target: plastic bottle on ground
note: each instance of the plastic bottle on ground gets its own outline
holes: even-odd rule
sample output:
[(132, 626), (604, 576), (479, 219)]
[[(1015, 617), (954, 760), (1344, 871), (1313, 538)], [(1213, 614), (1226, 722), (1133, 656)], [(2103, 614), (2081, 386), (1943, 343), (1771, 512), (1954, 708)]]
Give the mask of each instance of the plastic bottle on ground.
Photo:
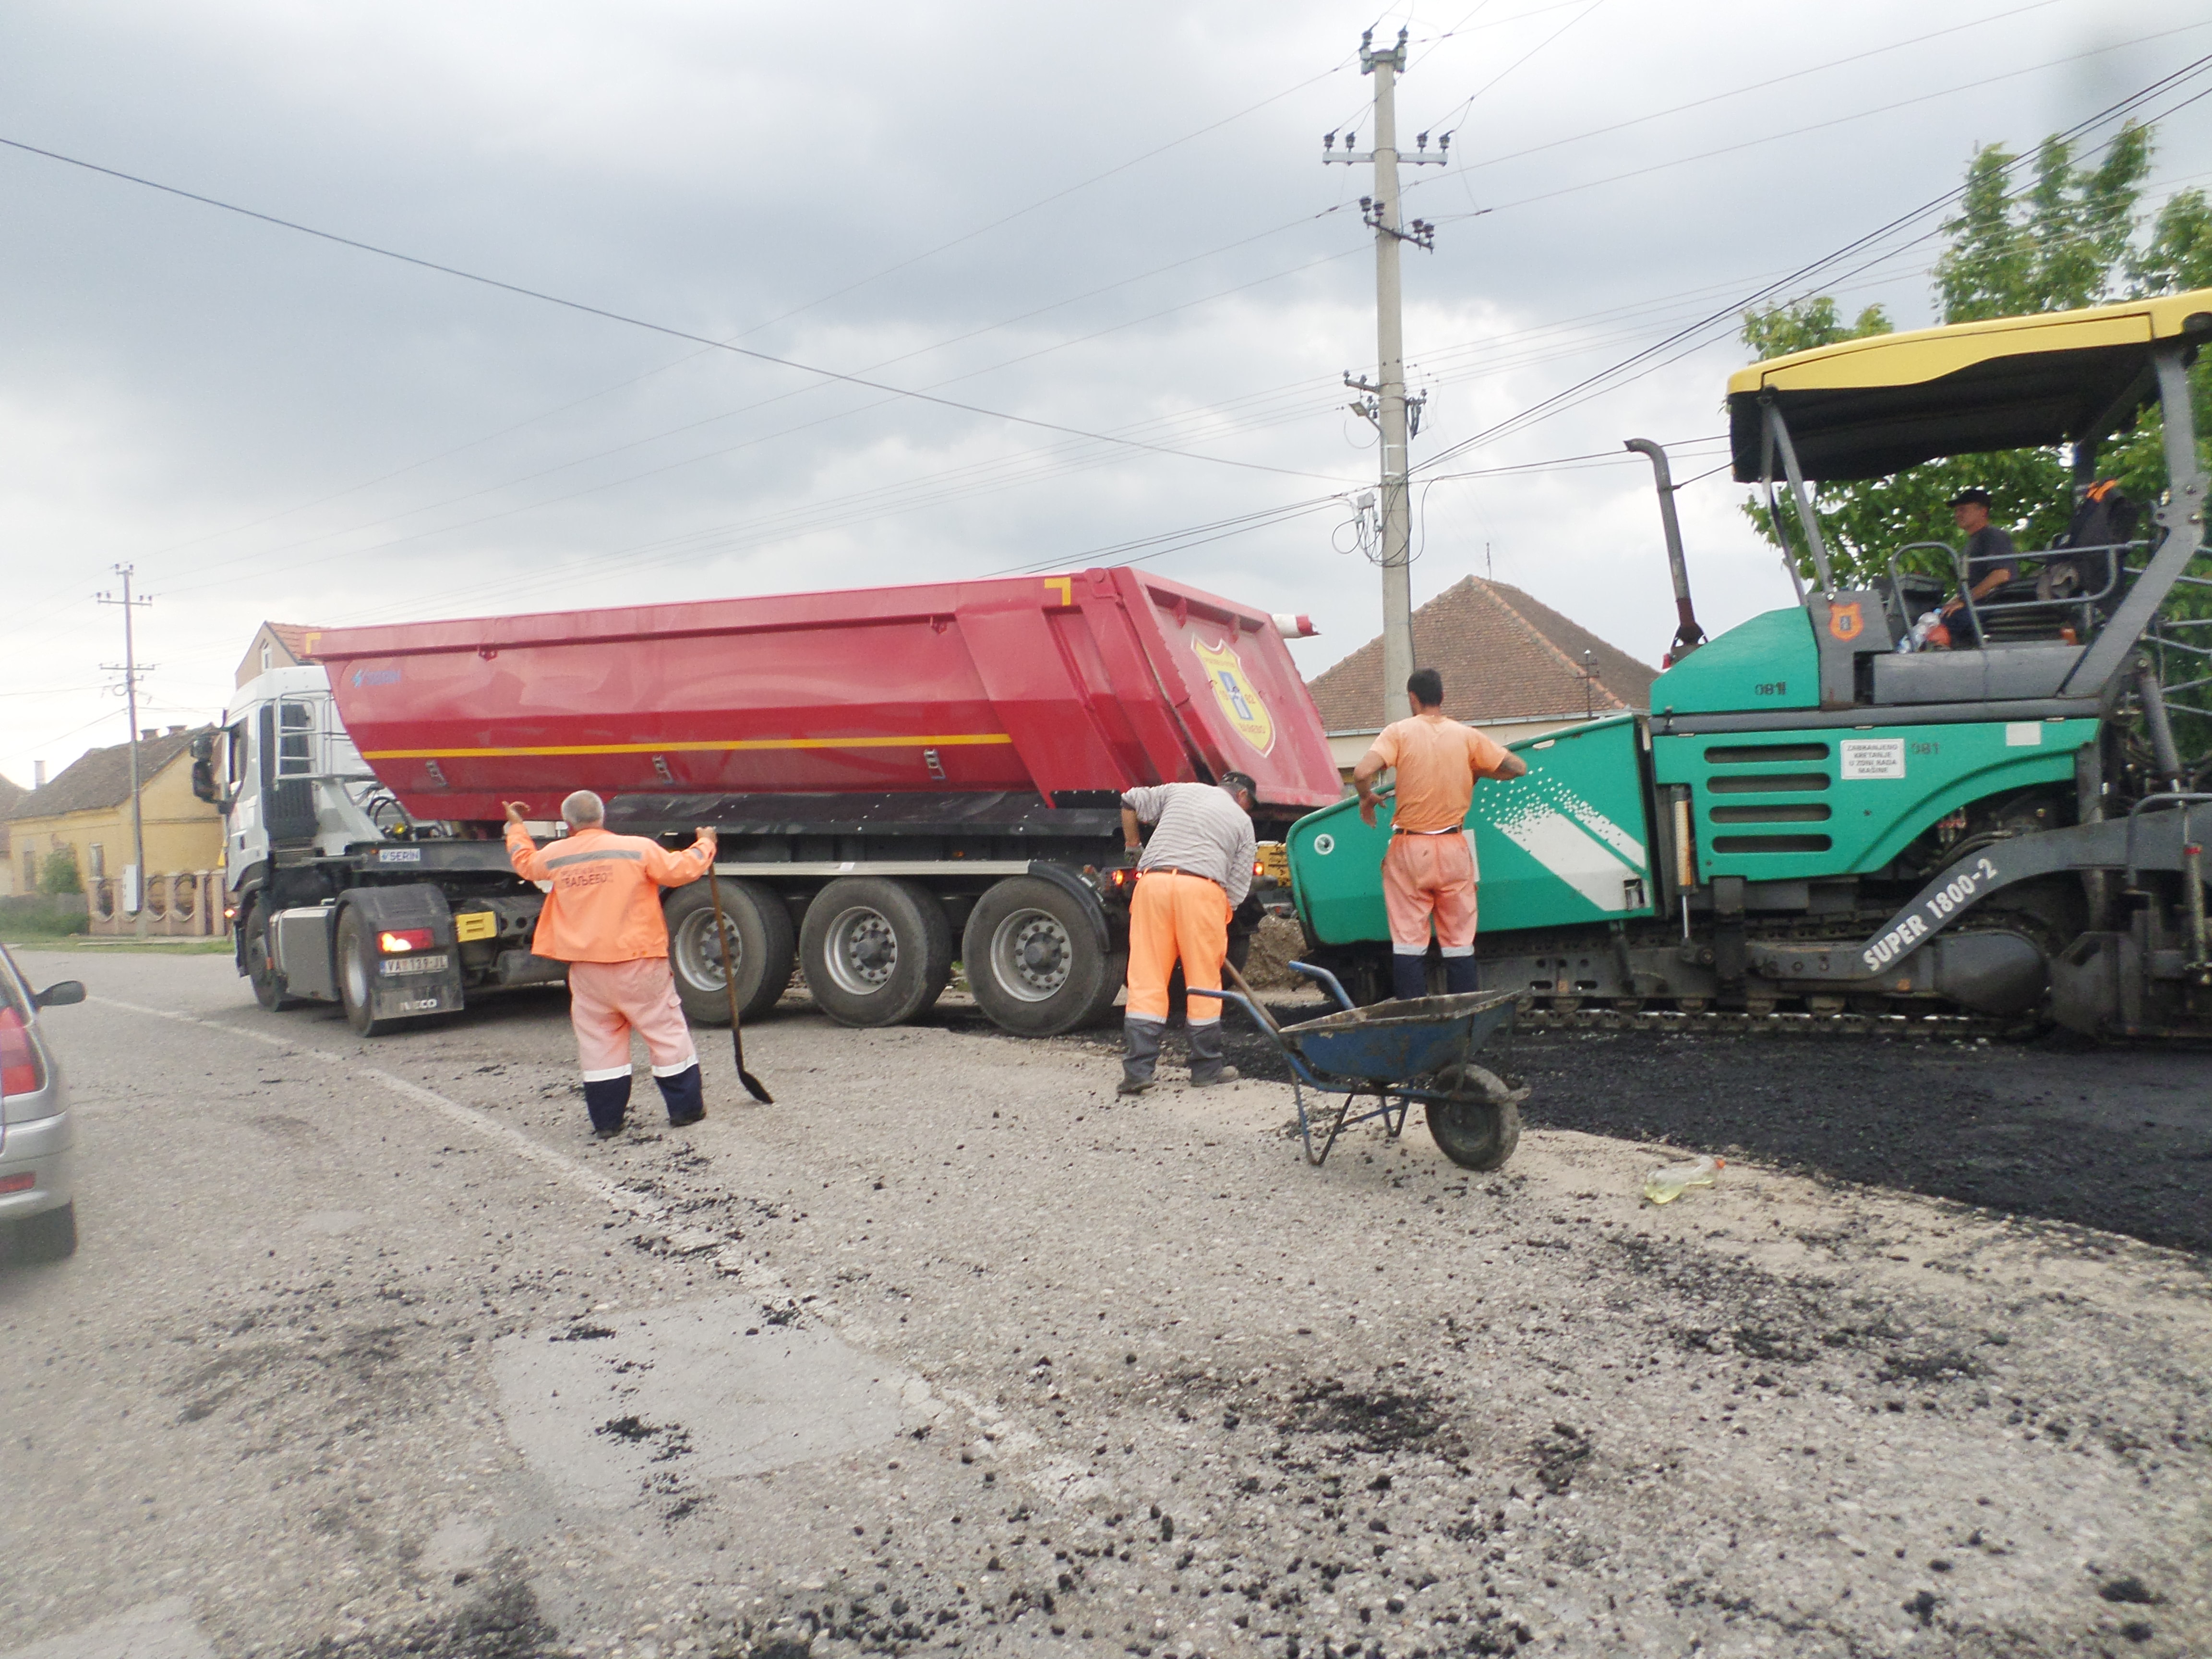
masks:
[(1692, 1162), (1655, 1168), (1646, 1177), (1643, 1189), (1644, 1198), (1653, 1204), (1666, 1204), (1680, 1196), (1689, 1187), (1713, 1185), (1719, 1170), (1725, 1167), (1725, 1160), (1711, 1156), (1702, 1156)]

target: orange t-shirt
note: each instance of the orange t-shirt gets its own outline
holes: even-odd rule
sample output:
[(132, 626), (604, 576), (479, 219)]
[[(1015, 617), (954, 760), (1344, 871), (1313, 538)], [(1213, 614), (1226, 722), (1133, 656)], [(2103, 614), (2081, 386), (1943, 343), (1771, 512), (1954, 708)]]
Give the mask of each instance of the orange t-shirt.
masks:
[(1498, 769), (1509, 759), (1508, 751), (1479, 731), (1437, 714), (1414, 716), (1387, 726), (1378, 735), (1369, 751), (1396, 772), (1394, 828), (1414, 833), (1430, 833), (1460, 829), (1471, 805), (1475, 776), (1497, 776)]

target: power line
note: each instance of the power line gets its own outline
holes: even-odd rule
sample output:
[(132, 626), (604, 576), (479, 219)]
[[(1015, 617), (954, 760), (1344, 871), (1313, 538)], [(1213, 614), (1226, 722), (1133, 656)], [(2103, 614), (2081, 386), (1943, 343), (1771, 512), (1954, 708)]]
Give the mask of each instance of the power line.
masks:
[[(1867, 109), (1596, 179), (1562, 186), (1478, 209), (1480, 215), (1503, 212), (1738, 152), (1942, 99), (2077, 62), (2083, 58), (2131, 46), (2209, 27), (2212, 23), (2188, 25), (2000, 74), (1978, 76), (1957, 84)], [(1439, 213), (1440, 221), (1450, 222), (1476, 215)], [(1434, 179), (1417, 181), (1417, 185), (1433, 185), (1442, 180)], [(1455, 169), (1450, 177), (1467, 169)]]
[(1453, 131), (1480, 98), (1587, 18), (1605, 3), (1605, 0), (1589, 0), (1589, 3), (1582, 10), (1470, 94), (1442, 122), (1431, 123), (1431, 126)]
[[(1047, 194), (1008, 214), (770, 318), (715, 344), (730, 343), (830, 302), (884, 277), (917, 264), (1255, 113), (1341, 71), (1352, 61), (1349, 55), (1331, 68), (1235, 112), (1081, 180)], [(354, 485), (243, 524), (169, 544), (146, 556), (157, 558), (221, 536), (234, 534), (340, 499), (551, 418), (696, 360), (714, 348), (708, 346), (463, 444), (439, 452)]]
[[(828, 512), (814, 502), (801, 502), (744, 524), (727, 525), (617, 550), (587, 559), (580, 568), (620, 562), (629, 570), (705, 551), (769, 545), (791, 536), (836, 529), (1030, 483), (1097, 464), (1079, 459), (1079, 445), (1065, 443), (911, 478), (870, 491), (842, 495)], [(1426, 384), (1441, 386), (1591, 351), (1608, 343), (1607, 336), (1574, 340), (1561, 347), (1514, 350), (1515, 340), (1534, 341), (1594, 319), (1633, 316), (1704, 293), (1734, 289), (1732, 284), (1711, 284), (1647, 305), (1613, 307), (1456, 346), (1445, 346), (1417, 363)], [(1275, 427), (1316, 413), (1305, 399), (1314, 390), (1335, 387), (1334, 377), (1314, 377), (1158, 418), (1134, 428), (1167, 434), (1194, 422), (1233, 418), (1237, 430), (1249, 432)], [(383, 552), (412, 541), (468, 528), (592, 492), (584, 490), (327, 556), (352, 558)], [(499, 590), (504, 581), (471, 584), (434, 597), (441, 599)], [(185, 592), (227, 585), (239, 578), (225, 577), (172, 591)], [(1475, 360), (1440, 367), (1452, 356)], [(1240, 407), (1255, 413), (1232, 416)], [(1356, 246), (1332, 258), (1362, 251)]]
[(2017, 16), (2058, 3), (2063, 0), (2032, 0), (2029, 3), (1911, 38), (1820, 62), (1663, 109), (1513, 151), (1464, 160), (1446, 176), (1454, 176), (1495, 166), (1767, 89), (1796, 80)]
[[(266, 560), (320, 543), (490, 495), (820, 390), (806, 386), (471, 490), (350, 526), (197, 565), (201, 573)], [(414, 532), (378, 544), (379, 550), (468, 527), (620, 487), (891, 405), (900, 398), (886, 397), (562, 495), (502, 510), (477, 519)], [(1352, 256), (1361, 250), (1354, 246), (1215, 292), (930, 383), (920, 390), (926, 392), (970, 380), (1167, 316)], [(1007, 327), (1044, 313), (1218, 254), (1311, 222), (1311, 218), (1265, 232), (1146, 272), (871, 365), (866, 374)], [(173, 592), (198, 591), (235, 578), (173, 586)]]
[[(1003, 217), (961, 237), (939, 246), (935, 248), (917, 255), (908, 260), (886, 268), (875, 275), (879, 276), (906, 266), (955, 246), (983, 234), (989, 229), (1004, 223), (1024, 214), (1086, 187), (1091, 185), (1139, 164), (1143, 161), (1172, 149), (1180, 144), (1189, 141), (1244, 117), (1281, 99), (1316, 82), (1339, 71), (1344, 66), (1340, 64), (1334, 68), (1318, 76), (1310, 77), (1284, 91), (1273, 95), (1267, 99), (1249, 106), (1245, 109), (1187, 135), (1183, 137), (1171, 142), (1166, 145), (1157, 147), (1155, 149), (1103, 173), (1094, 175), (1090, 179), (1066, 187), (1019, 210), (1013, 214)], [(553, 468), (543, 469), (537, 472), (523, 475), (520, 477), (510, 479), (501, 484), (490, 485), (477, 490), (466, 492), (460, 495), (449, 497), (441, 501), (430, 503), (420, 507), (411, 508), (396, 516), (403, 518), (435, 510), (441, 506), (452, 505), (462, 501), (471, 499), (500, 489), (511, 488), (514, 483), (526, 483), (535, 477), (548, 476), (552, 472), (566, 470), (570, 467), (585, 464), (591, 460), (602, 458), (605, 455), (620, 453), (624, 449), (634, 448), (642, 444), (656, 441), (664, 437), (674, 435), (684, 430), (694, 429), (698, 426), (706, 424), (714, 420), (727, 418), (732, 415), (744, 412), (749, 409), (757, 409), (800, 394), (804, 388), (781, 393), (765, 400), (758, 401), (751, 404), (744, 406), (736, 410), (726, 411), (720, 415), (708, 417), (704, 420), (689, 423), (684, 427), (672, 429), (671, 431), (649, 437), (633, 441), (629, 443), (615, 447), (611, 449), (598, 452), (562, 463)], [(1144, 280), (1147, 277), (1161, 274), (1166, 270), (1174, 269), (1182, 264), (1190, 264), (1206, 258), (1213, 257), (1218, 254), (1264, 238), (1270, 235), (1279, 234), (1283, 230), (1295, 228), (1298, 224), (1312, 222), (1310, 217), (1296, 221), (1288, 225), (1277, 227), (1268, 231), (1259, 233), (1255, 235), (1242, 239), (1237, 241), (1224, 245), (1219, 248), (1210, 250), (1206, 253), (1193, 256), (1184, 260), (1174, 262), (1166, 266), (1158, 267), (1152, 270), (1131, 278), (1122, 279), (1123, 283)], [(1008, 325), (1012, 323), (1024, 320), (1028, 317), (1042, 314), (1043, 311), (1054, 308), (1054, 307), (1048, 306), (1033, 310), (998, 324), (992, 325), (985, 328), (971, 331), (964, 336), (956, 336), (933, 347), (919, 348), (916, 351), (905, 354), (901, 356), (870, 366), (867, 369), (859, 372), (863, 375), (872, 373), (896, 362), (909, 360), (913, 356), (919, 356), (929, 350), (940, 349), (958, 343), (961, 339), (975, 337), (982, 333), (991, 331), (992, 329)], [(323, 532), (300, 541), (283, 544), (278, 548), (271, 549), (264, 549), (254, 553), (239, 555), (230, 560), (220, 562), (215, 566), (201, 566), (202, 570), (211, 568), (220, 568), (222, 564), (228, 563), (234, 564), (243, 562), (250, 562), (274, 557), (283, 552), (291, 550), (298, 547), (313, 544), (315, 542), (330, 540), (332, 537), (354, 533), (350, 531), (337, 531)], [(643, 477), (647, 477), (669, 470), (667, 466), (650, 469), (643, 473), (631, 475), (629, 478), (613, 481), (610, 483), (594, 486), (590, 489), (584, 491), (573, 493), (569, 495), (556, 497), (550, 501), (541, 501), (507, 510), (504, 513), (489, 516), (495, 517), (509, 516), (517, 512), (534, 510), (538, 507), (551, 505), (562, 501), (574, 499), (576, 494), (584, 494), (595, 493), (599, 490), (617, 487), (623, 483)], [(1936, 37), (1932, 35), (1916, 37), (1913, 40), (1893, 44), (1892, 46), (1875, 49), (1871, 52), (1855, 54), (1850, 58), (1834, 60), (1838, 63), (1850, 62), (1882, 52), (1897, 49), (1899, 46), (1916, 44), (1919, 41)], [(446, 526), (442, 529), (422, 532), (414, 535), (399, 538), (403, 541), (420, 538), (421, 536), (444, 533), (447, 531), (468, 527), (471, 525), (485, 522), (485, 520), (481, 519), (469, 521), (465, 525)], [(1093, 289), (1084, 295), (1076, 295), (1063, 301), (1055, 302), (1056, 306), (1078, 302), (1082, 299), (1094, 296), (1098, 294), (1109, 291), (1113, 288), (1123, 284), (1120, 283), (1105, 284), (1098, 289)], [(1977, 27), (1981, 23), (1999, 20), (2014, 15), (2014, 13), (2001, 13), (1988, 18), (1978, 20), (1973, 24), (1955, 26), (1953, 30), (1936, 31), (1936, 35), (1954, 32), (1956, 28), (1963, 28)], [(726, 448), (718, 451), (708, 452), (707, 455), (691, 458), (688, 460), (669, 464), (675, 465), (689, 465), (716, 454), (725, 454), (732, 452)], [(859, 286), (859, 283), (848, 285), (846, 289), (837, 290), (830, 295), (823, 296), (823, 300), (808, 302), (810, 307), (835, 298), (843, 293), (851, 291), (852, 288)], [(974, 371), (968, 374), (953, 377), (950, 380), (934, 383), (938, 386), (949, 385), (960, 379), (972, 378), (976, 374), (992, 372), (988, 369)], [(903, 389), (895, 389), (890, 392), (889, 395), (892, 399), (914, 395), (927, 395), (927, 387), (922, 392), (917, 393), (909, 392)], [(708, 350), (711, 350), (720, 345), (727, 344), (727, 342), (714, 342), (702, 345), (701, 351), (690, 355), (694, 357), (703, 355)], [(1544, 44), (1548, 44), (1549, 40), (1557, 39), (1559, 34), (1565, 32), (1565, 27), (1571, 27), (1573, 22), (1581, 21), (1581, 15), (1577, 17), (1547, 38)], [(1151, 447), (1168, 453), (1189, 455), (1192, 452), (1176, 450), (1170, 451), (1166, 446), (1155, 445)], [(410, 467), (399, 470), (394, 472), (383, 475), (377, 480), (372, 480), (371, 483), (380, 482), (384, 479), (397, 476), (401, 472), (414, 469)], [(859, 410), (846, 411), (845, 414), (855, 414), (862, 412), (870, 408), (880, 407), (880, 404), (864, 405)], [(1809, 69), (1794, 72), (1795, 75), (1811, 73), (1816, 69), (1833, 66), (1832, 65), (1816, 65)], [(1485, 26), (1486, 27), (1497, 27), (1507, 22), (1516, 21), (1516, 19), (1503, 19)], [(788, 428), (787, 431), (805, 430), (809, 426), (820, 425), (822, 422), (813, 422), (795, 428)], [(1534, 55), (1532, 52), (1516, 61), (1515, 65), (1510, 66), (1506, 73), (1510, 73), (1512, 68), (1518, 66), (1519, 63), (1527, 61), (1528, 57)], [(1025, 360), (1022, 358), (1015, 358), (1007, 362), (992, 366), (995, 368), (1010, 367), (1012, 362), (1016, 362)], [(575, 407), (579, 403), (591, 401), (588, 398), (562, 406), (565, 409)], [(740, 445), (736, 447), (742, 447), (768, 441), (764, 439), (756, 439), (748, 441), (748, 445)], [(757, 332), (759, 328), (770, 325), (765, 323), (757, 325), (755, 329), (747, 331), (746, 333)], [(373, 523), (388, 523), (393, 520), (390, 518), (370, 521)], [(2037, 0), (2038, 4), (2055, 3), (2057, 0)], [(796, 314), (796, 310), (803, 310), (809, 307), (802, 306), (793, 312), (783, 313), (784, 316)], [(1310, 261), (1304, 267), (1294, 267), (1293, 270), (1310, 267), (1321, 261)], [(1540, 11), (1546, 11), (1560, 9), (1560, 7), (1547, 7), (1539, 9)], [(171, 187), (151, 184), (150, 187), (160, 189), (167, 190)], [(215, 585), (216, 584), (202, 582), (194, 586), (203, 587)], [(366, 524), (354, 527), (356, 530), (369, 528), (370, 525)], [(1732, 96), (1736, 94), (1715, 94), (1716, 98)], [(1522, 17), (1536, 15), (1538, 14), (1532, 12), (1516, 15)], [(622, 384), (635, 384), (636, 380), (647, 377), (634, 377), (632, 380)], [(325, 235), (328, 234), (309, 230), (308, 234)], [(1231, 462), (1225, 464), (1249, 465), (1253, 464)], [(861, 279), (862, 283), (874, 280), (874, 276)], [(256, 524), (269, 522), (269, 519), (254, 521)], [(1614, 130), (1609, 128), (1595, 130), (1599, 132)], [(1573, 141), (1571, 139), (1553, 141), (1561, 143)], [(1595, 9), (1594, 6), (1585, 9), (1582, 15), (1588, 15), (1588, 9)], [(191, 543), (176, 544), (179, 547), (195, 544)], [(1179, 307), (1168, 308), (1170, 312), (1185, 307)], [(1207, 456), (1201, 459), (1224, 459)], [(2035, 9), (2033, 6), (2017, 9), (2022, 10)], [(303, 508), (287, 509), (287, 513), (305, 509)], [(354, 493), (353, 489), (339, 493), (339, 495)], [(1080, 337), (1085, 338), (1097, 337), (1097, 333), (1092, 335)], [(1589, 187), (1587, 185), (1568, 187), (1571, 189)], [(392, 255), (392, 257), (405, 258), (410, 256)], [(193, 198), (193, 199), (204, 201), (210, 198)], [(1047, 350), (1060, 349), (1054, 346), (1043, 349)], [(1168, 311), (1153, 314), (1158, 315), (1169, 314)], [(1654, 117), (1638, 118), (1639, 119), (1657, 118)], [(250, 212), (251, 210), (240, 209), (235, 211)], [(150, 185), (150, 181), (133, 180), (137, 182), (147, 183)], [(1687, 108), (1694, 106), (1682, 106), (1678, 108)], [(830, 418), (842, 418), (845, 416), (842, 415)], [(502, 429), (510, 431), (518, 428), (509, 428)], [(459, 453), (459, 450), (446, 452), (447, 453)], [(1674, 112), (1660, 112), (1659, 115)], [(131, 175), (116, 175), (128, 179)], [(323, 499), (337, 499), (337, 495)], [(1127, 326), (1132, 325), (1123, 324), (1115, 326)], [(848, 378), (858, 380), (859, 376), (855, 375)], [(426, 461), (414, 465), (428, 465)], [(770, 323), (781, 319), (770, 319)], [(1521, 205), (1517, 202), (1507, 205)], [(190, 192), (172, 192), (189, 195)], [(741, 338), (745, 337), (740, 335), (732, 338)], [(1491, 164), (1486, 161), (1478, 165), (1486, 165)], [(1226, 292), (1238, 291), (1235, 288)], [(355, 486), (356, 489), (368, 486)], [(285, 514), (271, 515), (276, 517), (285, 516)], [(276, 221), (280, 223), (288, 223), (289, 222)], [(861, 384), (873, 384), (861, 380)], [(1028, 356), (1033, 356), (1039, 354), (1032, 353)], [(1538, 146), (1539, 149), (1549, 146)], [(1784, 79), (1794, 78), (1791, 76), (1784, 76)], [(441, 270), (447, 269), (444, 267), (434, 267)], [(1616, 124), (1616, 126), (1622, 125), (1633, 125), (1630, 124)], [(1516, 154), (1526, 154), (1530, 152), (1519, 152)], [(226, 203), (216, 204), (228, 206)], [(291, 227), (296, 228), (307, 228), (301, 227)], [(489, 440), (481, 440), (477, 442), (487, 441)], [(78, 165), (92, 165), (79, 162)], [(471, 280), (485, 280), (472, 277)], [(1190, 303), (1201, 303), (1204, 301), (1194, 301)], [(690, 357), (680, 361), (690, 361)], [(819, 371), (827, 374), (830, 371)], [(387, 543), (383, 544), (387, 546), (393, 544)], [(112, 171), (106, 169), (96, 169), (103, 171)], [(556, 301), (556, 303), (568, 303)], [(354, 246), (363, 246), (357, 244), (348, 244)], [(1596, 182), (1601, 183), (1608, 181), (1601, 180)], [(335, 240), (344, 240), (347, 239), (331, 239)], [(51, 155), (51, 152), (39, 152)], [(384, 250), (374, 250), (380, 252), (387, 252)], [(464, 446), (463, 448), (475, 446)], [(1462, 24), (1468, 20), (1462, 19)], [(1259, 280), (1269, 280), (1267, 277)], [(1251, 286), (1245, 284), (1239, 287)], [(208, 539), (201, 537), (200, 540)], [(1470, 17), (1475, 14), (1469, 13)], [(71, 158), (57, 158), (67, 160)], [(268, 216), (257, 215), (253, 216)], [(655, 374), (660, 371), (651, 371)], [(1475, 96), (1480, 95), (1479, 91)], [(1702, 102), (1712, 100), (1698, 100)], [(1540, 198), (1529, 199), (1543, 199)], [(1540, 45), (1537, 50), (1541, 50)], [(1021, 417), (1008, 417), (1018, 419)], [(786, 435), (781, 434), (773, 435)], [(1325, 211), (1333, 211), (1333, 209)], [(495, 433), (494, 436), (500, 435)], [(438, 459), (433, 456), (432, 459)], [(415, 263), (424, 263), (419, 261)], [(1478, 7), (1478, 11), (1481, 9)]]
[[(1438, 453), (1419, 465), (1425, 470), (1480, 443), (1491, 441), (1570, 405), (1567, 400), (1615, 380), (1620, 374), (1725, 320), (1730, 320), (1776, 294), (1843, 261), (1929, 215), (1940, 212), (1963, 197), (1966, 187), (1962, 184), (1749, 295), (1546, 398)], [(2134, 108), (2212, 65), (2212, 55), (2194, 61), (2069, 128), (2061, 137), (2075, 137), (2106, 121), (2130, 112)], [(1916, 240), (1937, 233), (1933, 229), (1921, 233)]]
[(1254, 471), (1341, 483), (1322, 475), (1109, 437), (1060, 423), (968, 404), (790, 359), (632, 315), (355, 239), (2, 136), (1, 145), (355, 250), (570, 311), (740, 356), (761, 362), (951, 410), (1071, 436)]

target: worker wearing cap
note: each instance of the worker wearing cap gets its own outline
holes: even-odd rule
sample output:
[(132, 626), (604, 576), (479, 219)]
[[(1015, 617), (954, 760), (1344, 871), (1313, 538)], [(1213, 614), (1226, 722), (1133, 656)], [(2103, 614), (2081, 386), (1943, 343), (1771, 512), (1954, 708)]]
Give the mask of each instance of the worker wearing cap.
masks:
[[(1966, 592), (1978, 603), (2016, 577), (2020, 562), (2009, 533), (1990, 524), (1991, 497), (1987, 490), (1978, 487), (1963, 489), (1949, 500), (1956, 526), (1966, 536), (1961, 551), (1966, 570)], [(1954, 641), (1972, 645), (1978, 641), (1974, 615), (1967, 610), (1966, 595), (1955, 596), (1942, 608), (1942, 617)]]
[[(1123, 1075), (1117, 1092), (1134, 1095), (1152, 1087), (1169, 1010), (1169, 980), (1179, 959), (1188, 989), (1219, 989), (1231, 917), (1247, 895), (1253, 879), (1255, 842), (1251, 818), (1257, 786), (1244, 774), (1227, 771), (1218, 784), (1180, 783), (1133, 788), (1121, 797), (1125, 846), (1139, 856), (1139, 876), (1130, 908)], [(1191, 1084), (1201, 1087), (1237, 1079), (1237, 1068), (1224, 1064), (1219, 999), (1193, 997), (1187, 1001)], [(1155, 824), (1150, 841), (1140, 841), (1141, 823)]]
[(1378, 800), (1372, 786), (1386, 768), (1396, 769), (1392, 836), (1382, 866), (1384, 897), (1393, 945), (1394, 995), (1416, 999), (1426, 993), (1425, 960), (1432, 927), (1444, 962), (1447, 993), (1457, 994), (1479, 988), (1474, 954), (1479, 874), (1471, 836), (1464, 828), (1476, 778), (1511, 779), (1526, 774), (1527, 764), (1482, 733), (1443, 714), (1443, 679), (1437, 669), (1418, 669), (1406, 683), (1411, 717), (1384, 727), (1354, 769), (1362, 821), (1376, 825)]
[(582, 789), (564, 799), (561, 811), (570, 834), (540, 850), (528, 834), (522, 803), (507, 803), (507, 846), (514, 870), (526, 880), (550, 884), (532, 946), (538, 956), (566, 962), (587, 1110), (596, 1134), (605, 1139), (622, 1131), (632, 1088), (631, 1034), (642, 1037), (672, 1126), (683, 1127), (705, 1115), (700, 1066), (671, 975), (659, 888), (688, 884), (710, 870), (717, 843), (714, 830), (702, 826), (691, 848), (673, 853), (646, 837), (613, 835), (605, 830), (601, 797)]

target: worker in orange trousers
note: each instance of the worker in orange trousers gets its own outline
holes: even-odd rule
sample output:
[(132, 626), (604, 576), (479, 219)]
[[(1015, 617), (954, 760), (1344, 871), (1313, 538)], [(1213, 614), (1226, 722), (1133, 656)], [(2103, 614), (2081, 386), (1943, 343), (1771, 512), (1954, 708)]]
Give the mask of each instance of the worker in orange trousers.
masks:
[(713, 828), (701, 827), (693, 847), (674, 853), (646, 837), (613, 835), (604, 828), (605, 805), (597, 793), (580, 789), (563, 799), (561, 813), (571, 833), (540, 850), (528, 834), (522, 803), (507, 803), (507, 846), (512, 866), (525, 880), (551, 884), (532, 939), (535, 954), (568, 963), (572, 1024), (576, 1035), (587, 1109), (596, 1134), (603, 1139), (621, 1133), (631, 1095), (631, 1033), (642, 1038), (672, 1127), (696, 1122), (705, 1115), (701, 1070), (668, 964), (668, 939), (659, 890), (690, 883), (710, 871), (718, 841)]

